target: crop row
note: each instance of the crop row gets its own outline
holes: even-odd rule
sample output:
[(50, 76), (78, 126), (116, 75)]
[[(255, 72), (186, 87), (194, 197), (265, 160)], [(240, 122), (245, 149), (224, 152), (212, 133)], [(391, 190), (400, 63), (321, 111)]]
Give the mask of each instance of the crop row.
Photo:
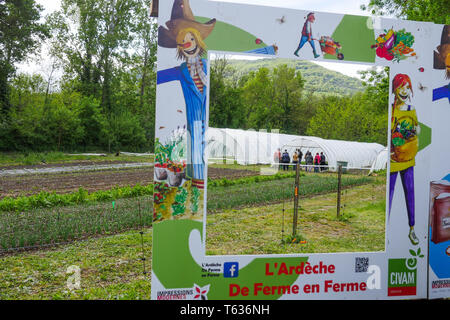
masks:
[(109, 190), (102, 190), (89, 193), (86, 189), (81, 188), (76, 192), (72, 193), (60, 194), (43, 191), (36, 195), (15, 197), (7, 197), (0, 200), (0, 211), (25, 211), (37, 208), (45, 208), (74, 205), (104, 201), (135, 197), (153, 194), (153, 184), (142, 186), (138, 184), (133, 187), (129, 186), (121, 187), (115, 187)]
[[(86, 189), (80, 187), (77, 192), (61, 194), (53, 192), (42, 191), (38, 194), (29, 196), (10, 197), (6, 197), (0, 200), (0, 211), (25, 211), (38, 208), (48, 208), (62, 206), (76, 205), (86, 203), (92, 203), (100, 201), (108, 201), (126, 198), (130, 198), (153, 194), (153, 184), (143, 186), (139, 184), (134, 186), (116, 187), (109, 190), (102, 190), (89, 193)], [(207, 181), (209, 187), (227, 186), (256, 183), (266, 181), (270, 181), (283, 179), (294, 176), (292, 173), (279, 174), (264, 176), (252, 176), (235, 179), (229, 179), (225, 178), (212, 180)]]
[[(111, 190), (94, 192), (90, 194), (81, 188), (77, 193), (64, 195), (48, 194), (44, 193), (31, 198), (28, 203), (24, 198), (17, 198), (17, 203), (12, 203), (8, 211), (0, 212), (0, 253), (5, 249), (52, 245), (104, 234), (118, 233), (128, 229), (151, 226), (153, 214), (153, 199), (151, 195), (153, 190), (153, 185), (145, 186), (137, 186), (133, 187), (115, 188)], [(244, 206), (258, 206), (281, 200), (292, 201), (294, 192), (294, 178), (283, 178), (282, 174), (271, 178), (263, 177), (267, 181), (255, 182), (255, 177), (250, 177), (238, 179), (239, 183), (222, 180), (219, 187), (211, 182), (208, 192), (208, 213), (223, 209), (236, 208)], [(337, 177), (330, 175), (309, 175), (301, 177), (299, 195), (306, 196), (337, 191)], [(358, 185), (372, 182), (374, 178), (361, 176), (349, 176), (342, 179), (343, 186)], [(27, 208), (30, 210), (16, 210), (19, 208)]]

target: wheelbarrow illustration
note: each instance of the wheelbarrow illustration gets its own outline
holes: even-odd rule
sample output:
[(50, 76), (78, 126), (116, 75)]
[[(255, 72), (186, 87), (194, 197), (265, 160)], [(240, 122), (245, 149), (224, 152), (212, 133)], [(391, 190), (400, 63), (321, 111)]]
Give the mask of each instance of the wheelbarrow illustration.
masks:
[(324, 54), (329, 54), (335, 56), (340, 60), (344, 60), (344, 55), (339, 50), (343, 48), (342, 47), (339, 43), (339, 42), (334, 41), (331, 37), (327, 36), (322, 36), (319, 40), (317, 39), (313, 39), (319, 42), (321, 50)]

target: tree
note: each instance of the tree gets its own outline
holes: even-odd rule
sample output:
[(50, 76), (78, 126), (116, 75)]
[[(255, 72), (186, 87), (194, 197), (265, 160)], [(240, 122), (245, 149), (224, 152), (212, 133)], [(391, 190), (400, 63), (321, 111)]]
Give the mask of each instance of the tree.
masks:
[[(156, 77), (155, 65), (156, 61), (157, 35), (156, 37), (157, 26), (154, 20), (149, 17), (149, 0), (63, 0), (61, 10), (51, 15), (48, 20), (53, 32), (52, 53), (65, 67), (64, 83), (92, 101), (98, 101), (100, 109), (101, 123), (107, 122), (103, 127), (100, 141), (109, 149), (114, 146), (123, 147), (132, 137), (125, 138), (123, 128), (117, 121), (126, 120), (126, 128), (135, 126), (145, 130), (145, 139), (135, 139), (141, 143), (141, 148), (151, 148), (154, 140), (154, 124)], [(90, 138), (83, 142), (89, 145), (95, 141)], [(86, 137), (95, 134), (87, 128)], [(125, 132), (132, 133), (141, 131), (132, 129)], [(129, 123), (130, 119), (137, 122), (133, 126)], [(136, 115), (127, 119), (127, 113)], [(84, 106), (93, 106), (89, 103)], [(91, 108), (92, 114), (96, 114)]]
[(304, 83), (300, 71), (283, 64), (271, 70), (263, 67), (256, 72), (251, 72), (243, 88), (244, 92), (243, 97), (247, 112), (247, 117), (250, 128), (257, 129), (265, 129), (270, 130), (277, 129), (284, 133), (293, 133), (297, 132), (299, 120), (302, 112), (301, 107), (301, 100)]
[(126, 52), (132, 40), (132, 31), (135, 26), (131, 23), (133, 19), (134, 9), (138, 1), (128, 0), (62, 0), (61, 11), (53, 13), (49, 18), (49, 23), (52, 27), (54, 34), (52, 45), (52, 53), (66, 62), (66, 73), (78, 79), (78, 89), (82, 94), (99, 98), (103, 109), (109, 114), (114, 111), (112, 80), (123, 58), (128, 56)]
[(253, 129), (265, 129), (270, 130), (275, 129), (279, 129), (279, 125), (275, 123), (275, 119), (274, 119), (281, 110), (276, 110), (277, 107), (274, 103), (274, 89), (269, 68), (261, 68), (256, 72), (252, 72), (248, 75), (248, 79), (243, 88), (243, 93), (242, 97), (246, 106), (246, 111), (245, 113), (247, 121), (247, 125), (244, 129), (252, 128)]
[(245, 112), (245, 107), (242, 98), (243, 90), (236, 84), (238, 83), (231, 81), (228, 75), (234, 74), (235, 70), (229, 66), (227, 59), (225, 57), (216, 59), (212, 62), (210, 70), (210, 88), (209, 119), (211, 127), (226, 128), (242, 128), (246, 125)]
[(401, 0), (370, 0), (368, 5), (363, 5), (360, 7), (364, 10), (370, 11), (374, 14), (381, 15), (394, 15), (400, 18), (409, 20), (433, 22), (439, 24), (450, 24), (450, 17), (449, 12), (450, 6), (448, 0), (407, 0), (409, 1)]
[(365, 89), (364, 93), (365, 95), (365, 100), (369, 105), (368, 110), (371, 110), (377, 114), (387, 114), (388, 110), (389, 96), (389, 68), (385, 67), (380, 69), (374, 68), (370, 70), (364, 71), (359, 72), (361, 76), (362, 82)]
[(0, 113), (7, 117), (10, 108), (9, 93), (9, 81), (11, 77), (16, 71), (15, 64), (23, 61), (29, 53), (38, 49), (41, 41), (45, 39), (49, 35), (47, 25), (40, 23), (40, 12), (44, 9), (33, 0), (0, 0)]
[(302, 78), (301, 73), (293, 68), (290, 68), (286, 65), (281, 65), (273, 70), (273, 84), (275, 96), (275, 102), (280, 111), (278, 115), (278, 122), (280, 126), (279, 128), (284, 132), (291, 133), (295, 133), (297, 126), (297, 121), (295, 121), (301, 117), (301, 106), (300, 102), (305, 81)]

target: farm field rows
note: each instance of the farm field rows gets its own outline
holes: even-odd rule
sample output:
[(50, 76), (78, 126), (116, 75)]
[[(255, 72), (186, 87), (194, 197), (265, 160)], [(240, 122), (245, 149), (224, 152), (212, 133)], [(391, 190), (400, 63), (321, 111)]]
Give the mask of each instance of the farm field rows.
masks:
[[(39, 207), (20, 211), (0, 211), (0, 283), (0, 299), (148, 299), (150, 292), (150, 278), (153, 200), (150, 193), (144, 195), (121, 198), (107, 198), (98, 201), (62, 206)], [(289, 233), (291, 229), (294, 179), (291, 171), (288, 176), (281, 175), (272, 180), (259, 176), (259, 167), (249, 167), (214, 165), (207, 170), (211, 181), (208, 194), (207, 241), (207, 254), (215, 255), (228, 254), (262, 254), (359, 251), (378, 251), (384, 248), (384, 215), (385, 176), (371, 177), (349, 174), (343, 175), (342, 218), (336, 218), (336, 200), (337, 176), (332, 173), (315, 174), (302, 172), (300, 180), (300, 217), (298, 229), (307, 244), (289, 243)], [(35, 195), (44, 190), (61, 194), (100, 192), (137, 185), (151, 185), (153, 181), (153, 168), (143, 168), (9, 177), (0, 181), (1, 198), (7, 195)], [(72, 265), (81, 269), (81, 288), (71, 292), (67, 287), (67, 269)], [(361, 216), (360, 211), (367, 212), (366, 216)]]
[[(51, 248), (5, 255), (0, 260), (0, 299), (148, 299), (150, 292), (150, 269), (152, 246), (152, 228), (143, 228), (143, 239), (139, 230), (131, 230), (111, 235), (106, 235)], [(361, 251), (379, 251), (384, 249), (384, 200), (382, 196), (384, 188), (381, 184), (377, 186), (368, 184), (349, 189), (343, 198), (348, 201), (341, 220), (337, 219), (332, 207), (335, 202), (335, 194), (326, 194), (302, 199), (298, 230), (307, 239), (307, 244), (281, 242), (282, 238), (281, 227), (283, 203), (222, 210), (208, 216), (206, 249), (208, 255), (227, 254), (295, 253)], [(69, 266), (78, 266), (81, 271), (81, 288), (70, 292), (66, 286), (68, 277), (66, 271)], [(284, 240), (288, 238), (292, 216), (292, 205), (288, 202), (284, 202), (285, 224)], [(146, 258), (145, 273), (142, 257)], [(359, 214), (359, 210), (364, 210), (365, 214)]]
[[(153, 168), (140, 168), (136, 169), (107, 170), (56, 174), (39, 174), (2, 177), (0, 180), (0, 199), (6, 197), (15, 197), (21, 195), (29, 195), (36, 194), (42, 191), (61, 193), (75, 192), (81, 187), (90, 192), (100, 190), (105, 190), (110, 189), (116, 186), (133, 186), (137, 184), (146, 185), (153, 183)], [(212, 167), (208, 171), (209, 178), (216, 179), (225, 177), (231, 179), (249, 176), (257, 175), (258, 171), (248, 170), (242, 170)]]

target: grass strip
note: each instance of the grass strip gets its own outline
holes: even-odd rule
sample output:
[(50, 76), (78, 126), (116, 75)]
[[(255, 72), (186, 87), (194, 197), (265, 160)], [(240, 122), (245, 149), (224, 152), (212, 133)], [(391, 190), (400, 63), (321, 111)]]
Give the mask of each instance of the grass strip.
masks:
[(114, 200), (126, 198), (129, 198), (153, 194), (153, 184), (145, 186), (138, 184), (134, 186), (116, 187), (109, 190), (102, 190), (89, 193), (86, 189), (81, 188), (76, 192), (72, 193), (60, 194), (43, 191), (38, 194), (29, 196), (11, 197), (6, 197), (0, 200), (0, 211), (25, 211), (38, 208), (47, 208), (59, 206), (65, 206), (90, 203), (101, 201)]
[[(18, 153), (14, 152), (8, 153), (0, 153), (0, 166), (9, 166), (32, 165), (36, 165), (44, 163), (50, 164), (63, 163), (69, 163), (83, 161), (99, 162), (112, 161), (141, 162), (153, 162), (155, 158), (151, 155), (147, 156), (133, 156), (120, 154), (118, 157), (114, 154), (106, 154), (103, 156), (76, 154), (71, 155), (61, 152), (57, 152), (52, 151), (48, 152), (32, 152)], [(99, 152), (103, 154), (105, 152)]]

